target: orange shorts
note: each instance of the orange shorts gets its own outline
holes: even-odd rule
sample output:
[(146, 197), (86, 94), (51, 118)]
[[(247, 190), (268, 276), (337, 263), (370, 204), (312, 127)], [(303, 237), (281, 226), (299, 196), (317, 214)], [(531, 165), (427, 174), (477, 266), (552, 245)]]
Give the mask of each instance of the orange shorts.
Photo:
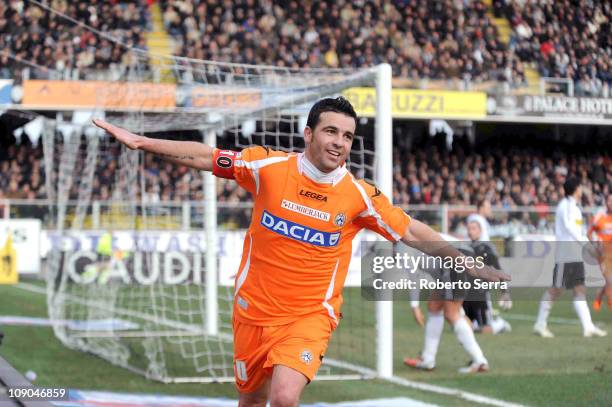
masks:
[(277, 326), (259, 326), (242, 323), (234, 319), (233, 323), (234, 333), (234, 370), (237, 389), (242, 393), (249, 393), (256, 390), (271, 376), (274, 365), (283, 365), (298, 371), (306, 376), (309, 381), (313, 379), (322, 362), (332, 331), (332, 320), (324, 314), (312, 314), (304, 317), (290, 324)]

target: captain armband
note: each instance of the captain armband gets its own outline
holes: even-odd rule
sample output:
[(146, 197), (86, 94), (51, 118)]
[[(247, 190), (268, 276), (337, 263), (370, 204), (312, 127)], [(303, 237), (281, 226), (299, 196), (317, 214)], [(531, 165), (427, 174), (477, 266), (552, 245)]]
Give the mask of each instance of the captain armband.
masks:
[(222, 178), (230, 179), (234, 179), (234, 168), (235, 162), (239, 157), (239, 153), (231, 150), (226, 150), (214, 149), (213, 155), (212, 172), (215, 176)]

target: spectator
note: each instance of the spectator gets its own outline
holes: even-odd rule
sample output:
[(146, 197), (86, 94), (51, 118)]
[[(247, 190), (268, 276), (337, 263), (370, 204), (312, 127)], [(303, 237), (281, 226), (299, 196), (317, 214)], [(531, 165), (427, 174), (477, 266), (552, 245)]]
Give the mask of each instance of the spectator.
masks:
[[(396, 76), (437, 79), (455, 79), (468, 78), (474, 81), (497, 79), (504, 73), (522, 75), (522, 67), (499, 41), (495, 27), (486, 14), (486, 7), (482, 1), (459, 2), (450, 0), (435, 2), (420, 0), (400, 5), (389, 2), (364, 2), (358, 5), (345, 0), (334, 2), (317, 1), (301, 4), (294, 0), (283, 2), (262, 1), (258, 6), (252, 0), (230, 3), (219, 0), (185, 2), (173, 0), (162, 1), (164, 23), (178, 45), (175, 54), (185, 56), (201, 55), (205, 59), (285, 66), (294, 68), (323, 66), (328, 67), (358, 68), (387, 62), (392, 65)], [(186, 2), (193, 6), (185, 9)]]
[[(48, 79), (48, 68), (59, 78), (77, 68), (82, 79), (88, 78), (86, 70), (94, 69), (102, 76), (107, 75), (109, 67), (114, 64), (120, 69), (125, 68), (125, 62), (120, 58), (126, 49), (117, 42), (111, 42), (59, 15), (30, 2), (14, 1), (10, 2), (0, 1), (0, 47), (5, 50), (0, 57), (0, 76), (6, 76), (6, 67), (10, 70), (21, 69), (26, 66), (40, 68), (31, 70), (30, 77)], [(89, 2), (70, 3), (63, 0), (50, 1), (49, 7), (97, 30), (105, 32), (130, 47), (145, 47), (143, 30), (147, 23), (147, 10), (145, 2), (141, 0), (93, 0)], [(2, 62), (10, 56), (11, 61), (7, 66)]]
[(537, 62), (541, 76), (573, 79), (576, 83), (576, 94), (581, 95), (600, 95), (604, 85), (612, 87), (612, 76), (610, 68), (612, 55), (612, 45), (610, 27), (612, 16), (612, 7), (609, 1), (594, 0), (530, 2), (511, 0), (497, 0), (494, 5), (497, 14), (505, 14), (513, 27), (513, 34), (510, 47), (522, 62)]
[[(611, 7), (609, 2), (580, 0), (577, 5), (567, 0), (558, 5), (547, 2), (527, 2), (511, 0), (495, 0), (493, 6), (495, 16), (506, 15), (515, 30), (508, 46), (503, 45), (482, 1), (433, 1), (419, 0), (405, 3), (381, 2), (317, 1), (301, 4), (296, 1), (246, 0), (235, 2), (224, 0), (162, 0), (164, 26), (175, 40), (177, 55), (210, 60), (284, 66), (293, 68), (322, 67), (359, 68), (385, 62), (392, 64), (394, 76), (418, 81), (436, 79), (458, 84), (460, 80), (474, 82), (503, 81), (517, 88), (526, 84), (524, 63), (537, 62), (541, 75), (574, 79), (577, 94), (600, 95), (604, 86), (612, 84), (610, 29)], [(91, 78), (82, 71), (95, 71), (95, 78), (104, 78), (110, 67), (121, 72), (134, 62), (123, 47), (29, 2), (0, 2), (0, 47), (6, 50), (1, 58), (12, 60), (1, 64), (0, 76), (7, 76), (26, 66), (40, 66), (31, 75), (36, 78), (61, 77), (77, 68), (82, 78)], [(107, 32), (129, 47), (147, 48), (143, 33), (149, 22), (145, 0), (96, 0), (89, 3), (70, 3), (63, 0), (53, 0), (51, 7), (97, 30)]]
[[(513, 221), (533, 225), (534, 229), (546, 226), (549, 210), (564, 194), (562, 186), (568, 172), (578, 175), (583, 186), (582, 206), (586, 208), (603, 205), (603, 199), (612, 189), (612, 157), (601, 153), (597, 148), (582, 150), (574, 147), (572, 151), (551, 150), (549, 146), (538, 146), (537, 142), (524, 147), (514, 141), (508, 144), (501, 135), (497, 145), (455, 146), (451, 152), (431, 144), (423, 145), (418, 143), (411, 147), (396, 148), (394, 152), (394, 201), (400, 205), (431, 204), (475, 205), (482, 200), (489, 200), (494, 210), (499, 207), (510, 211), (522, 206), (533, 206), (537, 209), (530, 218), (525, 212), (510, 212), (509, 218), (495, 220), (508, 223)], [(6, 198), (21, 199), (47, 199), (42, 145), (32, 146), (24, 136), (21, 142), (0, 152), (0, 190)], [(196, 172), (177, 167), (152, 155), (145, 155), (144, 185), (142, 199), (151, 203), (202, 199), (202, 177)], [(118, 156), (115, 143), (103, 147), (110, 152), (100, 156), (92, 186), (92, 200), (110, 200), (113, 196), (118, 169), (117, 162), (108, 158)], [(245, 226), (241, 222), (248, 218), (247, 210), (239, 208), (237, 204), (250, 201), (250, 196), (230, 182), (219, 180), (217, 195), (219, 202), (237, 208), (220, 217), (222, 223)], [(71, 199), (78, 198), (78, 188), (71, 189)], [(459, 216), (450, 223), (460, 225), (464, 218)], [(84, 163), (77, 163), (77, 171), (81, 171)]]

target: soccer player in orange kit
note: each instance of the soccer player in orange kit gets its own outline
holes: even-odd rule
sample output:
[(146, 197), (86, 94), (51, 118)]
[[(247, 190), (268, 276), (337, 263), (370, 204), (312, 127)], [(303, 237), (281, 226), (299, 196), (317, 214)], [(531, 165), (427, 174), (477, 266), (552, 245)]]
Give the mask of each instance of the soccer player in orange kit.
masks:
[[(311, 109), (304, 132), (306, 148), (304, 153), (286, 153), (262, 147), (250, 147), (238, 152), (216, 149), (198, 142), (170, 141), (139, 136), (100, 120), (93, 121), (128, 147), (157, 154), (170, 161), (201, 170), (212, 171), (216, 176), (233, 179), (253, 195), (254, 203), (251, 221), (244, 243), (242, 260), (236, 276), (233, 311), (235, 380), (240, 395), (239, 406), (265, 406), (269, 399), (272, 406), (297, 406), (303, 389), (314, 377), (320, 365), (332, 333), (339, 321), (342, 292), (351, 256), (351, 241), (361, 229), (366, 228), (376, 232), (393, 242), (401, 241), (431, 255), (459, 257), (463, 255), (445, 242), (435, 231), (393, 206), (377, 188), (353, 176), (346, 167), (356, 128), (357, 115), (347, 99), (339, 97), (319, 100)], [(474, 276), (492, 281), (509, 280), (508, 275), (490, 268), (468, 270)]]
[(601, 304), (604, 294), (607, 298), (608, 306), (612, 311), (612, 193), (607, 195), (606, 204), (606, 213), (597, 215), (594, 220), (588, 234), (590, 240), (594, 241), (595, 234), (598, 241), (598, 248), (600, 265), (605, 281), (604, 287), (599, 290), (593, 304), (593, 308), (598, 312), (601, 308)]

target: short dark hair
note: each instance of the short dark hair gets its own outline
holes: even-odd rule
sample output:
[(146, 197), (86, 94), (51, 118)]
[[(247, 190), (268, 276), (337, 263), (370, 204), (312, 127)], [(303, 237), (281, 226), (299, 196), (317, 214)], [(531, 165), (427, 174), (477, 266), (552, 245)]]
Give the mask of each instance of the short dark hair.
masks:
[(351, 117), (355, 120), (355, 124), (357, 125), (357, 115), (351, 103), (343, 96), (340, 96), (336, 98), (325, 98), (320, 100), (313, 105), (309, 113), (306, 125), (312, 129), (314, 129), (320, 120), (320, 115), (325, 112), (332, 112), (341, 113)]
[(569, 176), (566, 180), (564, 184), (564, 192), (566, 197), (573, 195), (576, 190), (580, 185), (580, 183), (578, 179), (574, 176)]

